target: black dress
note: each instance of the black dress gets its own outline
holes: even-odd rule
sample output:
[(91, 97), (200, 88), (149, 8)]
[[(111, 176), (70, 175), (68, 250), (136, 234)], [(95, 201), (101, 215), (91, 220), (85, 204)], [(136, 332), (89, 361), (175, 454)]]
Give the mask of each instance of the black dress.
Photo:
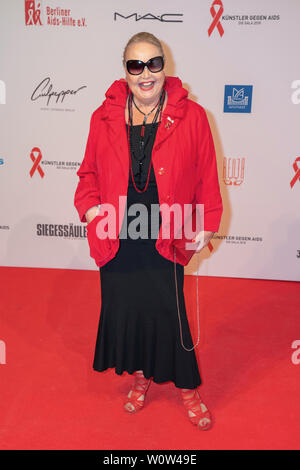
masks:
[[(179, 321), (177, 308), (174, 263), (161, 256), (155, 248), (156, 237), (151, 237), (151, 221), (150, 212), (151, 204), (159, 205), (158, 194), (154, 170), (152, 164), (149, 182), (146, 192), (140, 193), (134, 188), (130, 171), (127, 198), (127, 221), (125, 217), (121, 231), (120, 246), (115, 257), (99, 269), (101, 286), (101, 307), (99, 324), (95, 348), (93, 367), (96, 371), (103, 371), (109, 368), (115, 368), (115, 373), (121, 375), (125, 370), (130, 374), (137, 370), (142, 370), (146, 379), (151, 377), (156, 384), (172, 380), (176, 387), (192, 389), (198, 387), (201, 382), (195, 351), (186, 351), (181, 345)], [(140, 213), (129, 217), (128, 212), (131, 204), (141, 203), (147, 206), (149, 214), (148, 220), (149, 238), (126, 238), (128, 226)], [(183, 288), (184, 280), (184, 267), (176, 262), (178, 293), (183, 342), (186, 348), (191, 349), (193, 344), (186, 313)], [(143, 166), (143, 170), (138, 180), (139, 163), (132, 158), (133, 172), (138, 189), (144, 188), (147, 179), (152, 149), (158, 124), (156, 124), (154, 133), (145, 149), (146, 156)], [(142, 125), (133, 126), (133, 148), (137, 149)], [(145, 131), (145, 141), (146, 143), (151, 124), (147, 124)], [(154, 232), (158, 235), (162, 216), (159, 212), (159, 225)]]

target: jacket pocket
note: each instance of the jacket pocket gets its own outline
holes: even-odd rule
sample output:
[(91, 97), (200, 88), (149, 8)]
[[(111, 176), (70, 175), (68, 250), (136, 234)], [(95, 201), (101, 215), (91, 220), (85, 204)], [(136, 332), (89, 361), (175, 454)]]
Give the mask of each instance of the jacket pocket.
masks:
[(96, 262), (102, 260), (108, 256), (111, 250), (111, 245), (110, 241), (108, 237), (102, 238), (97, 235), (97, 224), (101, 219), (102, 215), (98, 215), (93, 218), (91, 222), (87, 224), (86, 228), (87, 230), (87, 237), (89, 245), (90, 251), (90, 255)]

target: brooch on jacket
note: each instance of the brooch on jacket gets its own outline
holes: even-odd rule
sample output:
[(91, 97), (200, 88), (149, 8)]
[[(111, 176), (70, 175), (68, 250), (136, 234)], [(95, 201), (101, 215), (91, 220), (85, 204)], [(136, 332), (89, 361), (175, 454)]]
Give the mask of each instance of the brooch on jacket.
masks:
[(174, 122), (174, 119), (173, 121), (169, 115), (167, 118), (167, 122), (165, 126), (165, 128), (169, 129)]

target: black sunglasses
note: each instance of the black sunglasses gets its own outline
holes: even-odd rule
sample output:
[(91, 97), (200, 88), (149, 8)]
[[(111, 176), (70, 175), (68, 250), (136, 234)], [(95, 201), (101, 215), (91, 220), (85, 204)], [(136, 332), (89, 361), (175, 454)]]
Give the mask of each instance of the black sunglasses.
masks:
[(162, 56), (158, 56), (148, 60), (146, 63), (142, 61), (138, 60), (128, 60), (126, 63), (126, 67), (129, 74), (133, 75), (137, 75), (142, 74), (143, 70), (146, 65), (151, 73), (156, 73), (161, 71), (164, 67), (164, 59)]

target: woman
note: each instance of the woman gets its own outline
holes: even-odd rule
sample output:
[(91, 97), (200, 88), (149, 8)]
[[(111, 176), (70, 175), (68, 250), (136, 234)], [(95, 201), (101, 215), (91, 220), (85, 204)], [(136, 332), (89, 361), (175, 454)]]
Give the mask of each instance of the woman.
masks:
[[(166, 204), (204, 204), (204, 247), (218, 229), (222, 212), (222, 203), (219, 187), (213, 141), (204, 108), (187, 98), (188, 94), (177, 77), (166, 77), (164, 71), (165, 58), (161, 42), (149, 32), (135, 34), (128, 42), (122, 55), (126, 78), (114, 82), (106, 93), (106, 100), (92, 115), (88, 140), (84, 159), (77, 173), (80, 179), (76, 190), (74, 202), (82, 222), (87, 222), (87, 235), (91, 254), (99, 268), (101, 283), (101, 310), (93, 368), (98, 372), (114, 367), (117, 374), (127, 372), (134, 375), (134, 382), (124, 404), (124, 409), (131, 414), (142, 409), (146, 393), (152, 380), (157, 383), (172, 381), (180, 390), (184, 405), (192, 423), (205, 430), (211, 427), (211, 416), (196, 390), (201, 381), (186, 313), (183, 289), (184, 268), (198, 247), (187, 247), (187, 241), (196, 242), (185, 235), (178, 239), (173, 232), (167, 237), (162, 237), (162, 229), (168, 225), (174, 229), (176, 222), (167, 222), (162, 207)], [(105, 224), (109, 226), (108, 216), (112, 206), (115, 227), (103, 236)], [(147, 209), (146, 214), (135, 223), (134, 204)], [(150, 213), (153, 207), (159, 207), (158, 221), (155, 226)], [(126, 202), (119, 207), (121, 195)], [(136, 237), (136, 231), (144, 235)]]

